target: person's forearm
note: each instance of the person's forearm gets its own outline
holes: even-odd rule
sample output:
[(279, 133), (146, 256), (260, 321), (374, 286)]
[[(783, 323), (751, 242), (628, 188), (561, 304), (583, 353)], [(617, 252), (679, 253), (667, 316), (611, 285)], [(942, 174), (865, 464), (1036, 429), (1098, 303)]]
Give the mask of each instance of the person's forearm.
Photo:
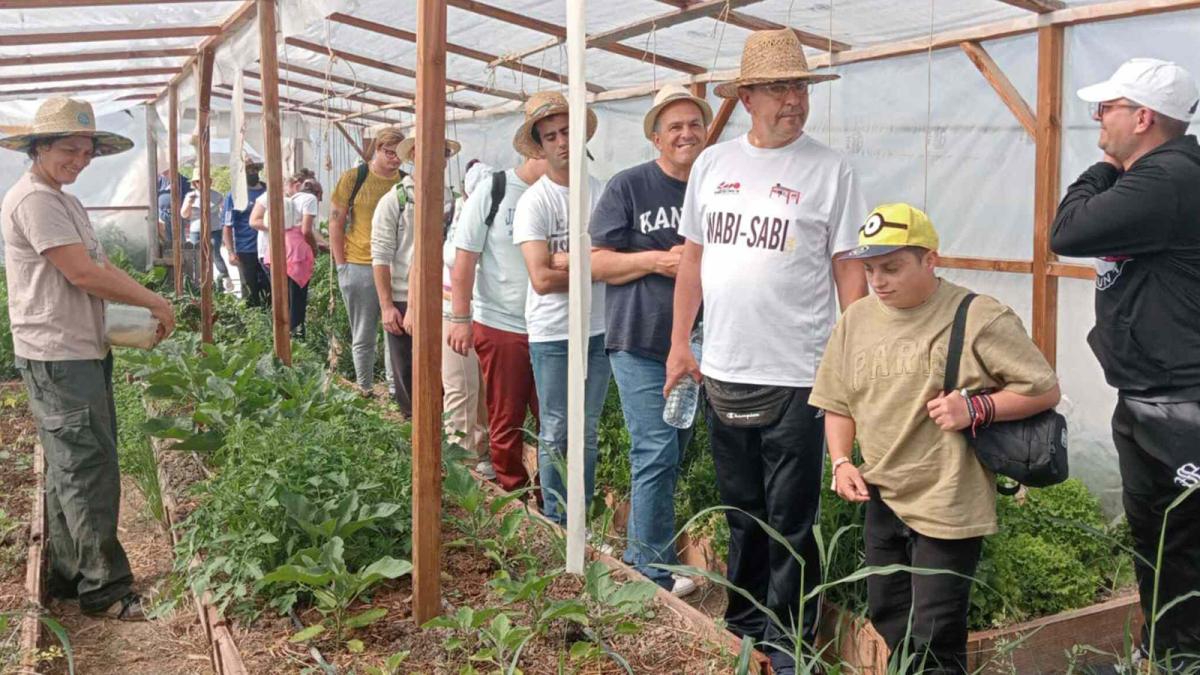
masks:
[(656, 262), (663, 252), (657, 251), (645, 251), (630, 253), (624, 253), (611, 250), (593, 248), (591, 258), (593, 279), (615, 285), (623, 285), (654, 273)]
[(842, 458), (851, 459), (853, 450), (853, 445), (856, 432), (856, 424), (853, 418), (825, 410), (825, 431), (826, 441), (831, 462)]
[(866, 296), (868, 292), (864, 266), (860, 260), (835, 260), (832, 264), (836, 288), (840, 307), (843, 312), (854, 302)]
[(455, 258), (455, 263), (451, 270), (451, 306), (452, 314), (460, 317), (470, 315), (472, 311), (473, 288), (476, 274), (476, 267), (479, 255), (462, 249), (458, 249)]
[(1052, 408), (1057, 405), (1061, 397), (1060, 387), (1056, 385), (1049, 390), (1034, 396), (1026, 396), (1003, 390), (991, 394), (992, 401), (995, 405), (995, 421), (1009, 421), (1023, 419)]
[(673, 303), (673, 318), (671, 338), (672, 345), (687, 345), (702, 301), (702, 286), (700, 274), (700, 265), (703, 247), (689, 240), (685, 245), (677, 273)]
[(345, 217), (343, 214), (335, 213), (331, 216), (329, 223), (329, 228), (330, 250), (337, 265), (344, 264), (346, 260), (345, 249), (345, 234), (344, 227)]
[(381, 308), (393, 307), (393, 303), (391, 283), (391, 273), (390, 266), (386, 265), (373, 265), (373, 277), (379, 303)]
[(223, 227), (222, 235), (223, 243), (231, 258), (236, 258), (236, 252), (233, 245), (232, 228), (228, 227)]
[(531, 284), (536, 292), (540, 295), (569, 291), (569, 272), (565, 270), (555, 270), (545, 266), (541, 270), (531, 271)]

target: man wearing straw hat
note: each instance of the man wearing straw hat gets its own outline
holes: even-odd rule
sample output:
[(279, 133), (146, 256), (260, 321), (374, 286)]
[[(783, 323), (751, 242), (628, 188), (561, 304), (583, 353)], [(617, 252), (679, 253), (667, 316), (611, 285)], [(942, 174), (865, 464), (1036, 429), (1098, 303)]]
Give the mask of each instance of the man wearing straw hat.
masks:
[(159, 340), (175, 328), (171, 302), (147, 289), (108, 262), (80, 200), (64, 191), (95, 158), (125, 152), (134, 142), (116, 134), (96, 130), (93, 111), (88, 103), (56, 96), (40, 105), (31, 132), (0, 139), (0, 147), (25, 153), (33, 164), (4, 197), (0, 212), (4, 238), (12, 335), (17, 366), (28, 389), (29, 401), (47, 459), (46, 507), (49, 526), (50, 593), (60, 598), (78, 598), (83, 613), (124, 620), (144, 620), (141, 596), (132, 591), (133, 576), (125, 553), (117, 537), (120, 485), (112, 375), (112, 356), (105, 328), (105, 301), (112, 301), (148, 308), (159, 323)]
[(631, 510), (627, 531), (626, 562), (636, 566), (641, 573), (678, 596), (689, 594), (697, 586), (688, 577), (676, 577), (651, 565), (677, 563), (674, 547), (674, 494), (680, 459), (691, 435), (690, 429), (680, 430), (663, 421), (666, 362), (670, 344), (674, 282), (684, 242), (677, 229), (691, 166), (704, 147), (712, 114), (709, 104), (678, 85), (668, 85), (659, 91), (644, 119), (644, 133), (659, 152), (659, 157), (616, 174), (608, 184), (591, 218), (593, 278), (606, 282), (606, 346), (631, 438), (630, 461), (632, 476)]
[(1200, 484), (1200, 191), (1200, 147), (1195, 136), (1185, 133), (1200, 101), (1200, 92), (1191, 75), (1176, 63), (1137, 57), (1121, 65), (1110, 79), (1079, 90), (1078, 97), (1092, 104), (1093, 117), (1099, 124), (1099, 146), (1104, 154), (1067, 189), (1053, 224), (1051, 245), (1056, 254), (1096, 257), (1095, 326), (1087, 337), (1109, 384), (1119, 391), (1111, 426), (1122, 478), (1124, 508), (1136, 551), (1134, 562), (1143, 613), (1148, 619), (1161, 612), (1157, 622), (1146, 621), (1141, 646), (1164, 672), (1195, 672), (1200, 666), (1200, 582), (1200, 493), (1187, 491)]
[[(374, 128), (368, 154), (369, 161), (343, 172), (332, 194), (332, 210), (329, 221), (330, 249), (336, 265), (339, 286), (348, 314), (352, 339), (352, 352), (357, 384), (364, 396), (370, 396), (374, 378), (374, 369), (380, 318), (380, 308), (373, 275), (371, 243), (372, 222), (376, 206), (382, 197), (390, 192), (401, 179), (400, 167), (403, 162), (396, 149), (404, 137), (398, 126), (382, 125)], [(390, 366), (389, 354), (385, 349), (385, 365)]]
[[(687, 239), (676, 283), (671, 347), (665, 391), (683, 377), (703, 378), (709, 404), (706, 412), (720, 496), (724, 504), (741, 510), (726, 512), (731, 532), (728, 577), (786, 624), (779, 627), (745, 598), (731, 592), (725, 619), (732, 631), (791, 650), (792, 623), (807, 644), (815, 637), (817, 598), (798, 599), (820, 583), (818, 549), (811, 531), (817, 517), (822, 468), (823, 426), (819, 411), (807, 402), (823, 350), (834, 324), (838, 302), (844, 308), (867, 293), (860, 261), (833, 261), (834, 254), (854, 248), (867, 209), (847, 159), (803, 132), (809, 109), (808, 85), (838, 77), (809, 72), (799, 40), (790, 29), (754, 32), (745, 42), (739, 78), (715, 88), (719, 96), (739, 99), (752, 120), (748, 134), (707, 148), (693, 165), (682, 212), (680, 231)], [(697, 364), (689, 348), (689, 334), (702, 300), (705, 314), (702, 364)], [(776, 530), (803, 559), (803, 566), (750, 517), (754, 516)], [(792, 657), (772, 650), (776, 672), (792, 673)]]
[[(566, 481), (569, 281), (567, 257), (570, 243), (568, 221), (569, 172), (568, 103), (559, 92), (538, 92), (529, 99), (525, 121), (516, 132), (513, 145), (523, 156), (547, 159), (546, 174), (522, 194), (514, 215), (513, 242), (519, 245), (529, 274), (525, 311), (531, 360), (539, 403), (539, 439), (538, 462), (545, 516), (560, 524), (565, 524)], [(604, 351), (604, 283), (592, 283), (592, 292), (585, 392), (585, 502), (590, 502), (593, 490), (597, 449), (597, 425), (607, 393), (610, 367)], [(603, 185), (589, 176), (589, 207), (594, 207)], [(586, 126), (589, 140), (596, 130), (596, 114), (588, 109)]]
[[(527, 415), (539, 416), (525, 317), (525, 306), (529, 279), (520, 248), (513, 241), (514, 214), (520, 198), (545, 172), (546, 159), (525, 155), (521, 164), (504, 172), (497, 172), (470, 194), (452, 238), (457, 251), (451, 274), (451, 309), (446, 341), (450, 349), (464, 356), (473, 347), (482, 366), (489, 431), (489, 457), (476, 466), (482, 474), (494, 473), (494, 478), (506, 491), (527, 486), (530, 478), (523, 462), (524, 435), (523, 428)], [(524, 109), (527, 117), (541, 104), (531, 98)]]
[[(413, 397), (412, 384), (412, 321), (408, 301), (415, 235), (414, 210), (416, 187), (411, 176), (406, 176), (394, 188), (377, 201), (372, 219), (370, 240), (374, 286), (386, 339), (386, 349), (393, 398), (406, 418), (412, 416)], [(406, 138), (398, 144), (395, 151), (402, 163), (411, 161), (416, 138)], [(456, 141), (446, 140), (446, 157), (455, 155), (461, 147)], [(447, 187), (443, 199), (446, 212), (453, 208), (453, 195)]]

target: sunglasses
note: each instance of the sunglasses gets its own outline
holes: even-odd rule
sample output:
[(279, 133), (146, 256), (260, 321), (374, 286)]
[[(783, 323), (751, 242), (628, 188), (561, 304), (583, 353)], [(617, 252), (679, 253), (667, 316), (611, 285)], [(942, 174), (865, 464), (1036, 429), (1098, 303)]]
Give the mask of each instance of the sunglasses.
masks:
[(803, 95), (808, 92), (808, 82), (799, 81), (777, 81), (754, 85), (753, 88), (763, 91), (774, 98), (781, 99), (792, 93)]

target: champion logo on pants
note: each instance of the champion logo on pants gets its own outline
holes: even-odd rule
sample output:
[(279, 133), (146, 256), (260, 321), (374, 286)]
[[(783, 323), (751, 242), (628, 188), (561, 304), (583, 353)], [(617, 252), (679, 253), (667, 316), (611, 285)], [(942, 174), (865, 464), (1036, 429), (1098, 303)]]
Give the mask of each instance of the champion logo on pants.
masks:
[(1174, 482), (1185, 489), (1200, 485), (1200, 466), (1194, 463), (1189, 462), (1179, 467), (1176, 472), (1176, 476)]

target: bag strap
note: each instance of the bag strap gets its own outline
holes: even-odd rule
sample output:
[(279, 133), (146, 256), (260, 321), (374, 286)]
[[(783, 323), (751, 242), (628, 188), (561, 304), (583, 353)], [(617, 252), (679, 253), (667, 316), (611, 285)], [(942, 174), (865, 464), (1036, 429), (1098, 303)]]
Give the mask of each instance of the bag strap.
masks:
[(357, 171), (354, 185), (349, 196), (347, 207), (347, 212), (351, 220), (354, 206), (354, 200), (361, 189), (367, 178), (369, 171), (368, 165), (364, 162), (357, 165)]
[(491, 197), (491, 204), (485, 222), (486, 227), (491, 227), (499, 210), (500, 204), (504, 198), (506, 190), (506, 177), (504, 171), (497, 171), (492, 174)]
[(965, 327), (969, 306), (977, 294), (969, 292), (961, 301), (956, 311), (950, 334), (946, 359), (945, 375), (943, 385), (943, 394), (957, 389), (958, 377), (965, 334)]

